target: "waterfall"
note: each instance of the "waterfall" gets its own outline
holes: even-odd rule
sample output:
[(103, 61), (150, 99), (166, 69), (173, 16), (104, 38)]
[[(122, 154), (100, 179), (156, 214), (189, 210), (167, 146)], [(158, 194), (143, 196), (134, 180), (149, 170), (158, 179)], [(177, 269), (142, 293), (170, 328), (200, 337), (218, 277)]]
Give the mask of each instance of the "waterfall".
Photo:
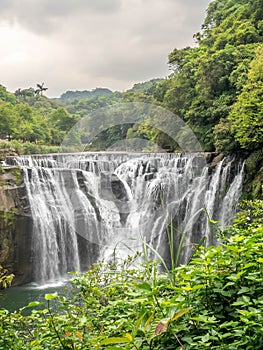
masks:
[(192, 252), (193, 245), (198, 244), (202, 238), (206, 236), (206, 245), (218, 244), (215, 234), (211, 229), (208, 216), (215, 221), (219, 220), (222, 229), (229, 224), (235, 213), (238, 201), (241, 195), (244, 172), (244, 165), (238, 160), (225, 158), (212, 167), (208, 165), (203, 154), (133, 153), (87, 153), (74, 154), (58, 154), (43, 156), (25, 156), (8, 158), (8, 162), (22, 167), (33, 221), (32, 244), (32, 255), (34, 271), (33, 280), (42, 283), (48, 280), (55, 280), (65, 275), (68, 271), (85, 270), (100, 257), (110, 261), (115, 253), (123, 259), (141, 249), (143, 240), (156, 249), (169, 263), (167, 230), (173, 227), (175, 250), (178, 246), (183, 232), (187, 232), (180, 258), (181, 263), (187, 262)]

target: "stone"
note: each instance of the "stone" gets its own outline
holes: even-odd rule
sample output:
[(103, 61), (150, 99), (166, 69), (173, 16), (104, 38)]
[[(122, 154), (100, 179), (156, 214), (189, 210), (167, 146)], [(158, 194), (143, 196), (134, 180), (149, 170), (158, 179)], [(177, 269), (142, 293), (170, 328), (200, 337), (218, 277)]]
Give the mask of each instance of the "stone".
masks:
[(12, 285), (21, 285), (30, 282), (32, 279), (31, 252), (31, 243), (32, 221), (29, 211), (29, 205), (26, 196), (24, 184), (21, 184), (21, 169), (15, 167), (15, 173), (14, 171), (14, 167), (4, 167), (5, 173), (0, 175), (0, 265), (7, 269), (9, 274), (13, 273), (15, 276)]

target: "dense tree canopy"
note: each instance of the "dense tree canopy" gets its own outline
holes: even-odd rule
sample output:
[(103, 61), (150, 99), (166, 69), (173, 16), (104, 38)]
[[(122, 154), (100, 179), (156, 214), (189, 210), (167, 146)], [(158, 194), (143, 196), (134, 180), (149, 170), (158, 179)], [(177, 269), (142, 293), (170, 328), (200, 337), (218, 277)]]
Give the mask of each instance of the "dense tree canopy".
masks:
[(240, 144), (242, 148), (251, 149), (263, 146), (263, 44), (257, 48), (255, 59), (251, 63), (248, 74), (248, 78), (247, 82), (244, 86), (242, 91), (238, 97), (237, 102), (234, 104), (231, 112), (228, 118), (233, 122), (231, 127), (236, 139)]
[[(197, 48), (174, 49), (169, 56), (169, 64), (173, 72), (165, 82), (160, 83), (154, 94), (156, 99), (164, 106), (168, 108), (185, 120), (196, 133), (205, 150), (218, 150), (227, 152), (242, 147), (256, 148), (260, 146), (260, 125), (262, 106), (260, 102), (262, 98), (262, 84), (258, 81), (251, 81), (252, 71), (260, 71), (262, 62), (262, 50), (258, 49), (263, 41), (263, 1), (225, 0), (216, 0), (211, 2), (207, 10), (207, 15), (202, 28), (202, 32), (195, 35), (198, 44)], [(252, 131), (248, 133), (245, 124), (246, 122), (244, 116), (247, 112), (250, 116), (250, 128), (258, 128), (257, 135), (252, 135)], [(244, 133), (246, 133), (247, 140), (245, 142)], [(255, 59), (257, 63), (250, 65)], [(227, 138), (228, 142), (222, 142)]]
[[(2, 85), (0, 88), (0, 137), (2, 138), (15, 139), (25, 141), (36, 142), (46, 144), (59, 144), (63, 139), (65, 132), (71, 128), (76, 121), (75, 116), (70, 114), (58, 104), (41, 95), (41, 92), (37, 93), (33, 88), (23, 89), (19, 89), (13, 94), (9, 93)], [(43, 85), (38, 84), (43, 88), (42, 93), (45, 91)]]

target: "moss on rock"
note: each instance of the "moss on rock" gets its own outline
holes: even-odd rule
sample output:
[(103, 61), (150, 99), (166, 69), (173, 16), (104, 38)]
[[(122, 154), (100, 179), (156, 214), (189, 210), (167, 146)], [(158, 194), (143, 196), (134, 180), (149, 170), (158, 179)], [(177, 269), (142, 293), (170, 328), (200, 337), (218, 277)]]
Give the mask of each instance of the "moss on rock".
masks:
[(260, 149), (250, 154), (250, 155), (247, 159), (245, 164), (246, 168), (247, 178), (244, 188), (243, 198), (258, 199), (263, 199), (263, 153), (262, 149)]

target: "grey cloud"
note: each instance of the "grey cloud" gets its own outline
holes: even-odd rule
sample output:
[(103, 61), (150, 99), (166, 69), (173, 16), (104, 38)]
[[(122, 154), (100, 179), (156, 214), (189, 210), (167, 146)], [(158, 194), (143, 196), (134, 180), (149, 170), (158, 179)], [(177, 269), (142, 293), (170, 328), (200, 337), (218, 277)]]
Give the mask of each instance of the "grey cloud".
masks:
[(11, 7), (12, 7), (12, 5), (13, 1), (11, 0), (0, 0), (0, 4), (1, 12)]
[[(156, 55), (152, 57), (147, 60), (143, 59), (143, 55), (139, 55), (136, 57), (130, 57), (129, 53), (126, 54), (124, 53), (121, 58), (113, 55), (102, 62), (98, 62), (93, 65), (92, 73), (90, 71), (90, 75), (94, 77), (99, 76), (107, 78), (112, 77), (118, 80), (123, 81), (135, 81), (147, 79), (154, 77), (156, 77), (157, 72), (156, 67), (164, 66), (162, 73), (166, 72), (165, 65), (165, 59), (160, 55)], [(83, 67), (83, 73), (87, 67)]]
[[(9, 44), (9, 56), (4, 60), (6, 53), (3, 46), (0, 56), (0, 76), (6, 78), (1, 83), (9, 80), (14, 88), (23, 87), (23, 82), (32, 77), (32, 85), (35, 81), (44, 81), (49, 88), (48, 93), (54, 96), (68, 89), (91, 89), (97, 86), (107, 86), (112, 89), (124, 89), (139, 81), (167, 75), (168, 71), (167, 63), (168, 55), (175, 47), (179, 48), (193, 44), (192, 35), (200, 29), (209, 0), (35, 0), (0, 0), (0, 20), (16, 18), (18, 31), (17, 36)], [(19, 42), (19, 49), (10, 50)], [(11, 67), (11, 59), (15, 60)], [(31, 36), (26, 36), (29, 30)], [(19, 37), (22, 31), (24, 36)]]
[(78, 1), (73, 0), (69, 0), (57, 1), (55, 2), (51, 0), (38, 0), (46, 14), (55, 14), (59, 16), (66, 14), (73, 13), (78, 13), (84, 11), (91, 11), (95, 13), (108, 14), (119, 10), (121, 5), (121, 0), (76, 0)]
[(52, 32), (59, 27), (59, 20), (67, 20), (67, 16), (76, 16), (86, 14), (84, 13), (103, 15), (107, 15), (118, 12), (122, 4), (121, 0), (76, 0), (78, 1), (70, 0), (23, 0), (16, 1), (14, 0), (0, 0), (0, 6), (1, 10), (0, 17), (0, 21), (3, 20), (15, 21), (24, 27), (34, 32), (45, 34)]

